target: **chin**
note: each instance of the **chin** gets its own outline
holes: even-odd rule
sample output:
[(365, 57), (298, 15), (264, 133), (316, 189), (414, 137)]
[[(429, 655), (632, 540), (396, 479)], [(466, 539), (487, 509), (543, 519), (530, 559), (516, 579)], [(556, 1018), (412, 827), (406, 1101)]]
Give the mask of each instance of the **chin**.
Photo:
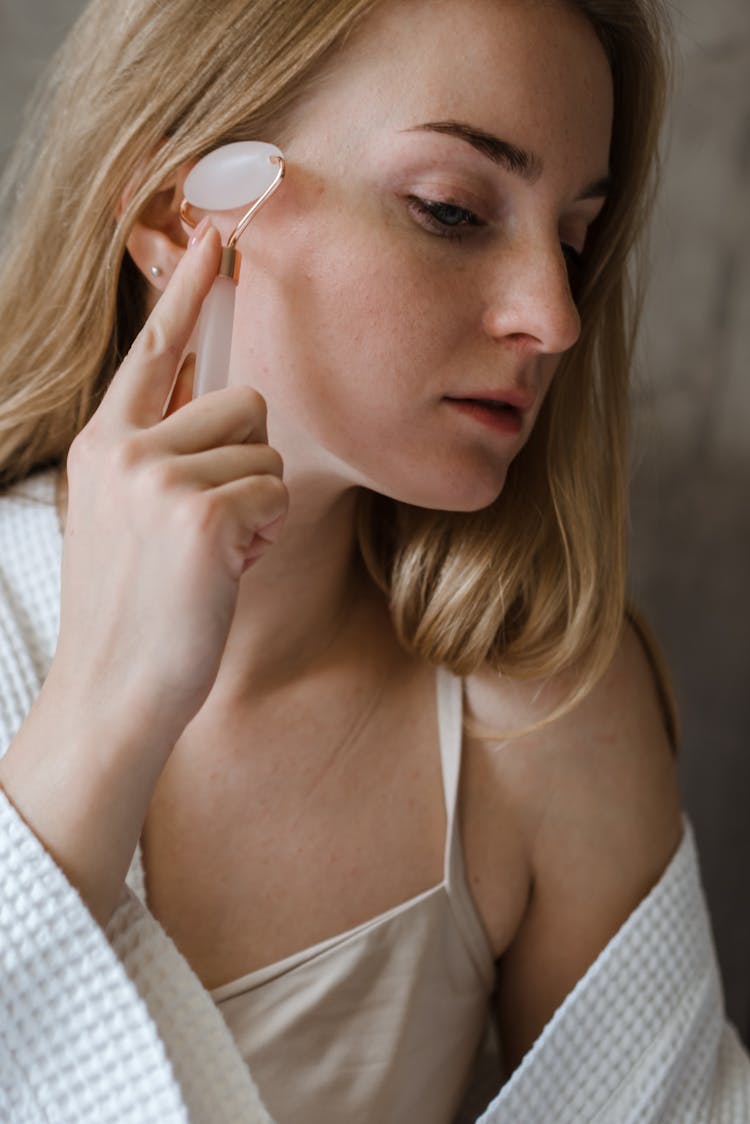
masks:
[(431, 481), (428, 487), (422, 480), (421, 485), (413, 488), (376, 489), (398, 501), (416, 507), (432, 510), (467, 513), (483, 510), (495, 502), (502, 492), (507, 474), (507, 466), (500, 475), (495, 465), (494, 472), (485, 474), (481, 479), (476, 475), (463, 477), (456, 474), (449, 479)]

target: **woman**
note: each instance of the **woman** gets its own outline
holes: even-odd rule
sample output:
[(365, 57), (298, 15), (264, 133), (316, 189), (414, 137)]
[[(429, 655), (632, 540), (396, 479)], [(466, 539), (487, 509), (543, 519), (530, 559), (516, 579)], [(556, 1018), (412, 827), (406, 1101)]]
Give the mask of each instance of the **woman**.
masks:
[[(9, 958), (8, 1105), (25, 1121), (51, 1101), (71, 1119), (267, 1120), (255, 1089), (274, 1120), (451, 1121), (466, 1091), (491, 1010), (496, 1016), (509, 1101), (570, 994), (654, 886), (688, 853), (675, 772), (668, 694), (623, 606), (627, 378), (632, 330), (625, 265), (649, 197), (665, 76), (654, 4), (500, 0), (187, 4), (94, 2), (62, 54), (37, 163), (24, 173), (0, 290), (6, 338), (1, 373), (8, 636), (4, 664), (29, 670), (5, 700), (8, 749), (0, 765), (12, 905), (5, 938), (22, 931), (23, 971)], [(178, 218), (185, 176), (200, 154), (248, 137), (280, 145), (289, 173), (246, 236), (228, 388), (191, 402), (191, 361), (181, 362), (217, 267), (223, 216), (189, 233)], [(60, 919), (45, 958), (29, 954), (30, 882), (41, 876)], [(550, 1106), (526, 1093), (504, 1119), (550, 1119)], [(54, 495), (64, 533), (57, 637), (57, 542), (48, 507)], [(726, 1028), (722, 1058), (732, 1057), (748, 1086), (744, 1056)], [(583, 1119), (574, 1099), (552, 1096), (557, 1119)], [(47, 1000), (32, 1028), (29, 979)], [(584, 1040), (576, 1049), (584, 1068), (597, 1046)]]

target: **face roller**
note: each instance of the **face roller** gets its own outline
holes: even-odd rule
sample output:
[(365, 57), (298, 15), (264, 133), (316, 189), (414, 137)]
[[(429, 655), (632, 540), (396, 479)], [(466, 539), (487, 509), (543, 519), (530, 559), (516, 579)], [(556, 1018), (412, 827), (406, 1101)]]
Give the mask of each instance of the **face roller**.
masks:
[(228, 377), (236, 287), (239, 276), (240, 256), (235, 244), (249, 223), (280, 183), (285, 171), (284, 155), (275, 146), (261, 142), (238, 142), (223, 146), (209, 153), (194, 166), (185, 180), (183, 200), (180, 209), (181, 218), (191, 227), (197, 225), (190, 212), (191, 207), (210, 212), (233, 211), (254, 201), (235, 227), (222, 251), (219, 272), (208, 295), (204, 301), (199, 321), (193, 397), (226, 386)]

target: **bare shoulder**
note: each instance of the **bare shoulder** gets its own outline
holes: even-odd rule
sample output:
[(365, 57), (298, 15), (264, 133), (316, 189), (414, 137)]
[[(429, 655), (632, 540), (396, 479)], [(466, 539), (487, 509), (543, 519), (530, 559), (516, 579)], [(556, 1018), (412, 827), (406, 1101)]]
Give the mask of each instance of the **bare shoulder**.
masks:
[[(529, 881), (524, 910), (500, 958), (498, 1009), (504, 1043), (511, 1065), (517, 1064), (567, 994), (659, 878), (679, 845), (683, 830), (677, 769), (651, 664), (635, 629), (626, 623), (610, 668), (585, 700), (565, 717), (526, 737), (484, 743), (467, 742), (467, 798), (481, 787), (487, 808), (495, 801), (510, 807)], [(562, 683), (507, 683), (488, 671), (467, 681), (467, 714), (482, 725), (502, 730), (527, 727), (541, 721), (562, 690)], [(479, 810), (478, 821), (484, 825), (481, 852), (488, 856), (494, 852), (492, 818)], [(464, 818), (471, 816), (471, 807), (464, 806)], [(468, 848), (479, 854), (476, 841)], [(486, 883), (487, 869), (479, 872)]]

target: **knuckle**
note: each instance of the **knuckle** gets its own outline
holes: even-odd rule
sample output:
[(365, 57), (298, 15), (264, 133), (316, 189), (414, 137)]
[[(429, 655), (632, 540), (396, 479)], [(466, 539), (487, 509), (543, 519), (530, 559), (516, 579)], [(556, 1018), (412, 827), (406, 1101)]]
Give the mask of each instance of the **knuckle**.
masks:
[(80, 471), (84, 471), (92, 456), (95, 444), (95, 440), (88, 425), (74, 437), (68, 451), (66, 465), (68, 473), (75, 475)]
[(144, 465), (141, 475), (142, 485), (151, 494), (162, 494), (173, 490), (179, 482), (180, 475), (176, 461), (172, 458), (160, 458)]
[(209, 491), (201, 493), (188, 492), (178, 498), (170, 509), (175, 531), (180, 540), (185, 541), (195, 549), (206, 542), (214, 533), (219, 522), (223, 506), (216, 493)]
[(211, 489), (193, 496), (193, 502), (190, 506), (195, 529), (200, 535), (209, 537), (216, 533), (226, 519), (228, 500), (218, 489)]
[(172, 340), (166, 325), (161, 317), (154, 315), (146, 321), (140, 332), (137, 340), (138, 350), (142, 358), (146, 360), (160, 359), (168, 356), (178, 358), (180, 350)]
[(254, 483), (254, 490), (259, 506), (262, 506), (264, 518), (270, 511), (276, 514), (281, 514), (287, 510), (289, 502), (289, 496), (287, 488), (283, 481), (277, 476), (271, 474), (256, 477)]
[(247, 449), (249, 456), (249, 463), (254, 466), (254, 471), (251, 467), (251, 474), (260, 475), (267, 473), (273, 477), (283, 478), (283, 461), (280, 454), (270, 445), (250, 445)]
[(130, 434), (111, 445), (110, 458), (112, 467), (117, 474), (129, 474), (139, 467), (144, 457), (144, 451), (142, 442), (137, 434)]
[(106, 426), (94, 415), (74, 438), (69, 447), (66, 460), (66, 469), (71, 476), (88, 476), (105, 468), (111, 462), (113, 450), (116, 446)]
[(274, 477), (279, 478), (283, 477), (284, 465), (281, 455), (272, 447), (266, 446), (264, 459), (267, 472)]
[(238, 385), (232, 388), (238, 401), (237, 408), (247, 414), (260, 423), (265, 423), (267, 416), (267, 406), (266, 401), (262, 394), (250, 386)]

